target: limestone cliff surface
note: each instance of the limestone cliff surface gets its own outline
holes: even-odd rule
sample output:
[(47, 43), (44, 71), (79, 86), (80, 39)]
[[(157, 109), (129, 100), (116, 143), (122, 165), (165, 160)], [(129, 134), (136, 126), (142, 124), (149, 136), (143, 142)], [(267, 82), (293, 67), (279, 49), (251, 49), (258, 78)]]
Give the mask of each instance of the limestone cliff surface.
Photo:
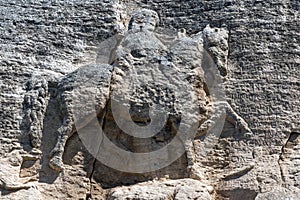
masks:
[[(299, 16), (300, 2), (296, 0), (283, 1), (259, 0), (244, 1), (152, 0), (117, 1), (93, 0), (44, 1), (40, 0), (8, 1), (0, 0), (0, 11), (0, 185), (1, 199), (228, 199), (300, 199), (300, 193), (300, 53)], [(108, 139), (93, 134), (91, 127), (101, 127)], [(139, 153), (148, 157), (137, 157), (133, 154), (127, 158), (125, 152)], [(111, 141), (116, 146), (104, 146), (102, 141)], [(130, 135), (133, 129), (141, 135)], [(210, 135), (217, 136), (210, 140)]]

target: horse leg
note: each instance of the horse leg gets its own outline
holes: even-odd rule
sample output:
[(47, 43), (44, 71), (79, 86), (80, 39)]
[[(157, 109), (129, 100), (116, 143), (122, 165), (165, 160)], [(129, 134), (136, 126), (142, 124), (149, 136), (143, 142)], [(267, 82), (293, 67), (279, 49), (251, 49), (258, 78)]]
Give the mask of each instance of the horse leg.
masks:
[(58, 172), (61, 172), (63, 169), (63, 155), (65, 146), (67, 141), (69, 137), (71, 137), (74, 132), (74, 127), (72, 121), (73, 120), (64, 120), (64, 122), (62, 126), (58, 129), (59, 136), (55, 147), (50, 154), (51, 158), (49, 162), (49, 167)]

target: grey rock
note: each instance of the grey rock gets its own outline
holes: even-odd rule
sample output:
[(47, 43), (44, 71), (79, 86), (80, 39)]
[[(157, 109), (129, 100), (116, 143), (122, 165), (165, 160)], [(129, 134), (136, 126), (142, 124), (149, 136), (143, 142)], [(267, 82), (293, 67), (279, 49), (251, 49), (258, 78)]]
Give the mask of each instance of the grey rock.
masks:
[(208, 199), (206, 200), (212, 199), (210, 193), (210, 187), (198, 181), (191, 179), (182, 179), (180, 180), (157, 180), (140, 184), (135, 185), (130, 187), (120, 187), (112, 189), (108, 194), (108, 199), (112, 200), (123, 199), (129, 199), (127, 200), (136, 199), (151, 199), (155, 200), (162, 199), (172, 199), (176, 200), (185, 199), (196, 199), (201, 200)]
[[(180, 2), (156, 0), (114, 1), (54, 1), (48, 2), (37, 0), (33, 1), (0, 1), (0, 8), (0, 78), (0, 179), (1, 199), (106, 199), (138, 198), (175, 199), (197, 198), (199, 193), (207, 199), (299, 199), (299, 92), (299, 3), (295, 1), (203, 1), (189, 0)], [(191, 78), (187, 81), (188, 89), (199, 84), (199, 90), (195, 91), (203, 115), (197, 115), (200, 123), (195, 139), (188, 141), (185, 145), (186, 154), (164, 169), (152, 172), (137, 174), (117, 171), (94, 159), (74, 129), (75, 120), (71, 118), (73, 106), (69, 100), (74, 98), (70, 93), (76, 73), (89, 74), (89, 69), (81, 66), (88, 65), (102, 81), (95, 83), (108, 90), (97, 89), (102, 98), (99, 108), (99, 121), (106, 121), (103, 125), (109, 139), (122, 149), (139, 152), (152, 151), (161, 148), (169, 141), (177, 116), (168, 121), (169, 127), (150, 140), (143, 140), (129, 137), (117, 127), (109, 107), (110, 95), (125, 88), (127, 80), (123, 73), (133, 74), (132, 63), (142, 74), (140, 80), (149, 80), (147, 73), (152, 72), (157, 76), (164, 71), (179, 88), (181, 84), (172, 73), (180, 75), (175, 68), (168, 69), (169, 65), (181, 66), (183, 76), (190, 72)], [(148, 107), (140, 102), (155, 102), (155, 96), (139, 88), (136, 93), (128, 96), (134, 104), (130, 113), (134, 121), (143, 125), (149, 123)], [(227, 98), (216, 101), (217, 96), (203, 91), (213, 83), (203, 79), (209, 75), (220, 78)], [(226, 112), (225, 125), (219, 138), (206, 140), (209, 131), (223, 115), (223, 107)], [(153, 58), (161, 61), (166, 70), (148, 70), (144, 64)], [(175, 115), (180, 109), (173, 106), (172, 98), (161, 96), (161, 105), (173, 108), (167, 111)], [(198, 66), (201, 59), (207, 63), (215, 63), (220, 73), (211, 73), (204, 67)], [(100, 77), (104, 66), (112, 77), (112, 82)], [(148, 84), (147, 90), (157, 93), (162, 84)], [(82, 95), (77, 101), (91, 100), (90, 95)], [(90, 110), (82, 118), (83, 125), (88, 122)], [(49, 161), (57, 171), (63, 170), (59, 173), (48, 168)], [(168, 53), (171, 49), (174, 54), (171, 62)], [(95, 89), (89, 88), (85, 92), (94, 94)], [(205, 191), (196, 192), (202, 185), (206, 187)], [(136, 50), (128, 44), (140, 44)], [(119, 35), (109, 40), (105, 39), (115, 34)], [(23, 87), (29, 83), (38, 87)], [(107, 55), (102, 42), (106, 42)], [(194, 72), (192, 68), (199, 69), (199, 74)], [(100, 63), (111, 64), (113, 69), (106, 65)], [(49, 153), (54, 149), (52, 158)], [(63, 125), (70, 125), (66, 130)]]

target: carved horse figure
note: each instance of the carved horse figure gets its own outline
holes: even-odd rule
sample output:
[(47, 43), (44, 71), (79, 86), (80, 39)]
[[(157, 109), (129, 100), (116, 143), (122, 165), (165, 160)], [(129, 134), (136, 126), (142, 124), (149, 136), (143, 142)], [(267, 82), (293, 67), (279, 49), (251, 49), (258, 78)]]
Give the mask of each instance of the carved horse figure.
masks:
[[(179, 71), (183, 74), (188, 75), (188, 82), (198, 98), (199, 109), (201, 110), (201, 115), (197, 116), (199, 121), (202, 123), (209, 118), (209, 104), (212, 100), (208, 91), (207, 92), (204, 76), (204, 71), (201, 66), (203, 57), (204, 48), (211, 49), (211, 55), (216, 57), (218, 68), (222, 69), (222, 74), (226, 74), (227, 67), (220, 67), (221, 63), (226, 64), (226, 54), (228, 54), (228, 46), (218, 48), (218, 45), (226, 45), (225, 41), (227, 36), (223, 32), (213, 35), (216, 31), (211, 32), (209, 27), (192, 38), (187, 37), (182, 33), (172, 44), (166, 45), (157, 37), (153, 33), (159, 22), (159, 18), (157, 13), (146, 9), (142, 9), (133, 14), (126, 34), (121, 40), (117, 42), (117, 46), (111, 47), (112, 51), (106, 64), (93, 64), (82, 67), (70, 74), (66, 76), (60, 81), (58, 91), (58, 97), (60, 101), (60, 109), (64, 117), (62, 125), (58, 130), (59, 133), (56, 145), (51, 154), (49, 166), (53, 169), (59, 172), (63, 169), (63, 160), (62, 158), (67, 140), (75, 133), (78, 128), (86, 126), (91, 120), (94, 110), (85, 110), (79, 127), (75, 128), (74, 109), (77, 106), (72, 97), (77, 96), (82, 102), (91, 97), (87, 94), (96, 93), (95, 97), (99, 103), (96, 106), (96, 114), (103, 117), (105, 109), (113, 91), (118, 89), (122, 89), (122, 85), (127, 75), (136, 73), (135, 68), (139, 68), (143, 75), (135, 75), (132, 77), (139, 78), (149, 76), (154, 80), (159, 75), (151, 73), (146, 69), (141, 69), (149, 66), (147, 62), (151, 61), (159, 63), (162, 69), (158, 68), (168, 79), (176, 85), (177, 83), (176, 76), (172, 76), (171, 72), (175, 70)], [(228, 104), (229, 118), (238, 123), (243, 128), (244, 132), (251, 132), (246, 122), (235, 113)], [(82, 86), (86, 81), (92, 81), (92, 87), (88, 87), (82, 88), (81, 93), (76, 94), (74, 88)], [(188, 165), (192, 165), (192, 159), (189, 159), (189, 153), (187, 153), (188, 157)]]
[[(65, 77), (60, 81), (58, 91), (58, 97), (60, 101), (60, 109), (64, 117), (62, 126), (58, 130), (59, 134), (55, 148), (51, 151), (49, 166), (53, 169), (59, 172), (63, 169), (63, 163), (62, 158), (67, 140), (76, 132), (74, 117), (74, 103), (72, 99), (74, 96), (73, 92), (75, 87), (80, 87), (84, 82), (93, 80), (93, 88), (81, 88), (90, 95), (90, 90), (96, 90), (92, 92), (97, 93), (97, 99), (100, 103), (96, 107), (96, 113), (101, 115), (106, 105), (110, 95), (111, 80), (114, 72), (114, 82), (117, 82), (119, 72), (112, 67), (113, 63), (116, 56), (119, 57), (118, 62), (122, 62), (122, 55), (116, 55), (115, 51), (108, 55), (109, 59), (105, 61), (108, 62), (112, 65), (106, 64), (92, 64), (80, 68)], [(129, 27), (129, 35), (139, 32), (151, 32), (155, 30), (159, 20), (157, 13), (150, 10), (143, 9), (133, 14)], [(90, 118), (89, 113), (92, 115), (93, 111), (85, 111), (85, 119), (82, 123), (82, 127), (88, 123)], [(84, 103), (84, 98), (90, 98), (88, 95), (78, 94)], [(82, 77), (90, 77), (90, 80), (82, 80)], [(111, 50), (116, 50), (117, 48), (111, 46)], [(104, 60), (100, 58), (99, 62)]]

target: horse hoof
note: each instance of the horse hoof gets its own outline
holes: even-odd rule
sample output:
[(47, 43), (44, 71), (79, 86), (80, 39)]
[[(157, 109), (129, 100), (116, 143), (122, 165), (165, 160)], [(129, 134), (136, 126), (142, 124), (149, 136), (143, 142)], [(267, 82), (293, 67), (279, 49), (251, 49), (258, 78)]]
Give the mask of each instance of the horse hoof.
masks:
[(49, 163), (49, 167), (54, 170), (58, 172), (61, 172), (63, 169), (63, 163), (61, 158), (56, 156), (52, 158)]
[(36, 155), (41, 155), (42, 153), (42, 151), (36, 148), (33, 148), (30, 153)]

